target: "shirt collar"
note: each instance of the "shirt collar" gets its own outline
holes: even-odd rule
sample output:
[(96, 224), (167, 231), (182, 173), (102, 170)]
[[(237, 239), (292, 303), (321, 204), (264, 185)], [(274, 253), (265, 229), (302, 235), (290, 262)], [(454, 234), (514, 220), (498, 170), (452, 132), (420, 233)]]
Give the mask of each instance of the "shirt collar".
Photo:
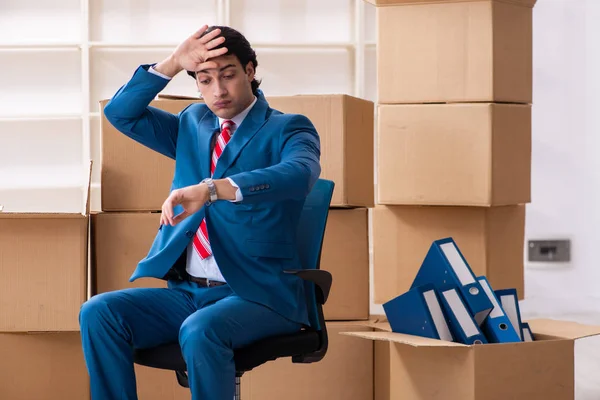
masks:
[[(231, 121), (233, 121), (235, 125), (233, 129), (234, 132), (241, 124), (245, 118), (257, 101), (258, 100), (256, 96), (254, 96), (254, 101), (245, 109), (237, 115), (235, 117), (231, 118)], [(219, 124), (219, 130), (222, 125), (222, 123), (226, 120), (218, 116)]]

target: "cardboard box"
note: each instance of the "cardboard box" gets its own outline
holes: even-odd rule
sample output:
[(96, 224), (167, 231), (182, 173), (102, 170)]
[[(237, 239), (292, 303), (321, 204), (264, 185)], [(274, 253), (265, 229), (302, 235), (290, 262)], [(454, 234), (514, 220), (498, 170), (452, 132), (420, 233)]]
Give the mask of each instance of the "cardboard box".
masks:
[(167, 287), (166, 281), (153, 278), (141, 278), (132, 283), (128, 281), (139, 262), (146, 256), (158, 231), (161, 213), (137, 212), (127, 213), (115, 212), (113, 213), (100, 213), (91, 215), (92, 260), (93, 294), (106, 292), (135, 287)]
[[(329, 214), (321, 258), (321, 268), (330, 271), (333, 276), (333, 283), (329, 298), (324, 309), (326, 320), (352, 320), (369, 319), (369, 262), (367, 209), (358, 209), (332, 209)], [(166, 287), (166, 281), (152, 278), (142, 278), (130, 283), (129, 278), (140, 260), (145, 257), (152, 244), (159, 225), (160, 213), (100, 213), (92, 215), (92, 274), (94, 278), (93, 294), (133, 287)]]
[[(13, 360), (4, 364), (4, 369), (0, 369), (0, 398), (14, 400), (41, 400), (90, 399), (90, 391), (88, 374), (83, 356), (80, 336), (77, 332), (70, 333), (54, 333), (22, 334), (6, 333), (0, 334), (0, 354), (3, 360)], [(146, 400), (191, 400), (190, 390), (182, 387), (177, 383), (175, 372), (142, 366), (135, 364), (138, 398)]]
[(384, 105), (379, 107), (378, 128), (378, 203), (392, 205), (416, 204), (427, 205), (456, 205), (479, 206), (504, 205), (529, 203), (531, 199), (531, 105), (482, 104), (408, 105)]
[(516, 288), (519, 299), (524, 299), (524, 265), (525, 205), (483, 208), (479, 207), (384, 206), (376, 206), (373, 211), (373, 242), (374, 298), (375, 303), (382, 304), (408, 291), (433, 241), (446, 237), (452, 237), (469, 264), (475, 275), (485, 275), (494, 289)]
[[(267, 98), (271, 107), (286, 113), (300, 113), (308, 117), (316, 127), (321, 139), (321, 177), (335, 181), (336, 185), (331, 206), (369, 207), (374, 204), (374, 171), (373, 162), (374, 106), (372, 102), (345, 95), (300, 95), (295, 96)], [(117, 131), (105, 118), (102, 111), (102, 191), (102, 211), (159, 211), (164, 201), (168, 196), (173, 177), (174, 161), (141, 145)], [(160, 98), (150, 104), (173, 113), (177, 113), (190, 104), (199, 100), (169, 96)], [(109, 100), (104, 100), (101, 103), (101, 111)]]
[(443, 102), (497, 102), (532, 103), (532, 9), (536, 0), (368, 0), (372, 3), (389, 6), (377, 8), (378, 37), (377, 42), (378, 88), (379, 104)]
[[(104, 108), (108, 100), (100, 101), (101, 120), (102, 154), (101, 187), (101, 207), (103, 211), (160, 211), (163, 203), (169, 195), (174, 171), (175, 161), (140, 144), (121, 133), (104, 117)], [(192, 103), (200, 102), (200, 99), (159, 99), (150, 103), (151, 106), (176, 114)]]
[(82, 171), (81, 186), (76, 199), (64, 200), (73, 207), (56, 212), (45, 205), (44, 198), (28, 199), (29, 203), (35, 199), (37, 205), (27, 204), (28, 212), (19, 212), (19, 204), (7, 204), (3, 211), (0, 205), (0, 287), (0, 303), (2, 307), (0, 314), (0, 332), (71, 331), (79, 331), (78, 317), (81, 304), (87, 299), (89, 204), (89, 195), (91, 168), (91, 163), (86, 171)]
[(290, 357), (268, 362), (245, 374), (242, 378), (242, 392), (241, 397), (246, 400), (303, 400), (307, 399), (320, 400), (342, 399), (347, 400), (371, 400), (373, 396), (373, 343), (366, 340), (340, 335), (342, 331), (366, 332), (373, 330), (368, 324), (357, 322), (327, 322), (329, 342), (328, 352), (320, 362), (309, 364), (293, 364)]
[(81, 340), (78, 332), (62, 332), (60, 333), (39, 333), (35, 334), (19, 333), (0, 333), (0, 398), (7, 400), (43, 400), (90, 399), (89, 379), (83, 356)]
[(374, 203), (374, 103), (370, 101), (346, 95), (298, 95), (294, 96), (271, 97), (267, 99), (271, 107), (285, 113), (291, 113), (302, 114), (309, 118), (315, 127), (320, 137), (321, 151), (321, 178), (329, 179), (335, 182), (334, 194), (331, 202), (331, 206), (371, 207)]
[(375, 359), (375, 400), (424, 400), (437, 399), (442, 392), (444, 400), (546, 400), (551, 399), (574, 400), (574, 343), (576, 339), (600, 334), (600, 327), (583, 325), (566, 321), (540, 319), (528, 321), (534, 333), (534, 342), (474, 345), (468, 345), (390, 332), (389, 324), (378, 324), (372, 332), (350, 332), (346, 334), (376, 342)]
[(137, 390), (139, 400), (191, 400), (191, 394), (190, 390), (179, 385), (174, 371), (141, 366), (136, 364), (135, 367)]
[(333, 282), (328, 300), (324, 307), (325, 320), (365, 320), (369, 318), (370, 299), (369, 284), (369, 255), (368, 232), (368, 210), (363, 208), (357, 209), (330, 209), (324, 240), (320, 268), (329, 271), (333, 277)]

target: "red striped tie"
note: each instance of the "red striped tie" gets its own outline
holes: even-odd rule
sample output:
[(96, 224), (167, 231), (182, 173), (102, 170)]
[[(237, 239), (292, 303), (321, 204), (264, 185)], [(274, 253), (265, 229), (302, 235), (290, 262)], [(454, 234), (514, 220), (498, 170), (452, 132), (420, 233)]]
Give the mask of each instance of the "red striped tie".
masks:
[[(213, 150), (211, 161), (211, 177), (214, 173), (217, 162), (223, 151), (231, 138), (231, 128), (235, 125), (233, 121), (229, 120), (225, 120), (221, 126), (221, 132), (218, 137)], [(204, 259), (210, 256), (212, 252), (209, 241), (206, 224), (206, 220), (204, 217), (194, 237), (193, 243), (194, 247), (201, 259)]]

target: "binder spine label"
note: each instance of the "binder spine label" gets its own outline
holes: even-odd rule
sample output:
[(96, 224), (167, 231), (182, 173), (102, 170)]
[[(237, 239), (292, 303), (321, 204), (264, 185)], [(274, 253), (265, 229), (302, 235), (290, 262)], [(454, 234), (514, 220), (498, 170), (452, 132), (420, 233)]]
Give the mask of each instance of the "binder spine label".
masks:
[(461, 327), (461, 328), (467, 337), (471, 337), (479, 334), (479, 329), (475, 325), (469, 313), (466, 309), (456, 290), (452, 289), (444, 292), (443, 294), (447, 301)]
[(451, 334), (444, 315), (434, 290), (430, 290), (423, 293), (424, 298), (431, 314), (434, 324), (439, 335), (441, 340), (453, 341), (453, 338)]
[(469, 268), (464, 261), (460, 255), (454, 243), (452, 242), (440, 244), (440, 247), (457, 276), (462, 286), (465, 286), (476, 282)]

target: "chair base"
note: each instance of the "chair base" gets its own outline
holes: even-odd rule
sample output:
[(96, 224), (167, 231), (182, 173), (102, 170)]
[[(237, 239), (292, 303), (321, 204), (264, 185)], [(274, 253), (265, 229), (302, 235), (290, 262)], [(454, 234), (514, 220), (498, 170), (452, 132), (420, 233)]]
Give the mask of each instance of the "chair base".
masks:
[[(236, 372), (235, 385), (235, 391), (234, 400), (241, 400), (241, 378), (244, 372)], [(178, 383), (183, 387), (189, 388), (189, 380), (186, 371), (175, 371)]]

